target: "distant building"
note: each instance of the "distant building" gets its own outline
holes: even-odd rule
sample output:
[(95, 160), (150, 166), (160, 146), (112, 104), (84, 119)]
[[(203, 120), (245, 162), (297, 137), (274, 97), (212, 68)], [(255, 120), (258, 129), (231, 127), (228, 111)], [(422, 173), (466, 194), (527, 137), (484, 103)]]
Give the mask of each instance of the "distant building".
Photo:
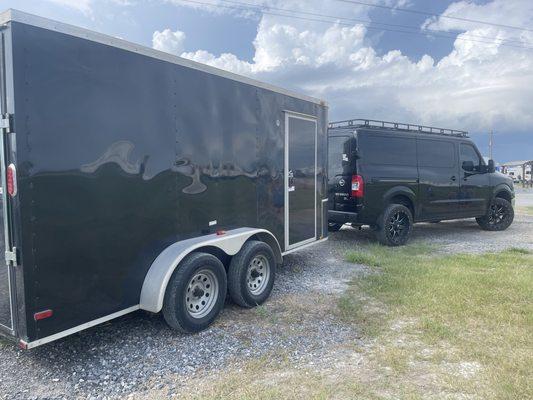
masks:
[(532, 180), (532, 168), (533, 160), (522, 160), (518, 161), (513, 161), (507, 162), (502, 164), (501, 172), (507, 175), (512, 178), (514, 182), (520, 182), (524, 181), (531, 182)]

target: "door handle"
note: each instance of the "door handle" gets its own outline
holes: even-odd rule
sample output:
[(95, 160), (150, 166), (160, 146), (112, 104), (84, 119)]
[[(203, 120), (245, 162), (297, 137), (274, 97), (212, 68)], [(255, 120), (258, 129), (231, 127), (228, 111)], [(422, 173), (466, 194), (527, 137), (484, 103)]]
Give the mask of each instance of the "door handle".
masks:
[(456, 181), (456, 176), (453, 176), (449, 179), (451, 179), (451, 181)]

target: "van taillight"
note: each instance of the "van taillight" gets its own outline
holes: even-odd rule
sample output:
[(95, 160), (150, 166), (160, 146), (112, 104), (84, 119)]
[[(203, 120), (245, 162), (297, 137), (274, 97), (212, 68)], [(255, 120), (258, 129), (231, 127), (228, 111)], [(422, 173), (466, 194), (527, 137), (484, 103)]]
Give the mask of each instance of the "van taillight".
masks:
[(14, 197), (17, 193), (17, 192), (16, 169), (14, 164), (10, 164), (7, 168), (6, 176), (6, 180), (7, 192), (11, 197)]
[(364, 185), (363, 178), (359, 175), (354, 175), (352, 176), (351, 189), (351, 196), (354, 197), (363, 197), (364, 191)]

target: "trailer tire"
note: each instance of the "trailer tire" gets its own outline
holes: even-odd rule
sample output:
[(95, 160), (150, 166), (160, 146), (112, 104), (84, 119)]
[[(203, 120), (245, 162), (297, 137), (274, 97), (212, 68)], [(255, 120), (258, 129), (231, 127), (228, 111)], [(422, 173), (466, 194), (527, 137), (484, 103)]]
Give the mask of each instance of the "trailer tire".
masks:
[(165, 320), (171, 328), (184, 333), (194, 333), (206, 329), (216, 318), (223, 308), (227, 290), (227, 279), (224, 266), (220, 260), (211, 254), (198, 252), (188, 255), (178, 266), (170, 279), (166, 289), (162, 313)]
[(251, 308), (261, 304), (269, 297), (272, 290), (275, 278), (276, 268), (276, 262), (273, 251), (269, 245), (260, 241), (248, 241), (243, 246), (239, 252), (232, 259), (229, 267), (228, 276), (228, 290), (233, 301), (240, 306), (247, 308)]

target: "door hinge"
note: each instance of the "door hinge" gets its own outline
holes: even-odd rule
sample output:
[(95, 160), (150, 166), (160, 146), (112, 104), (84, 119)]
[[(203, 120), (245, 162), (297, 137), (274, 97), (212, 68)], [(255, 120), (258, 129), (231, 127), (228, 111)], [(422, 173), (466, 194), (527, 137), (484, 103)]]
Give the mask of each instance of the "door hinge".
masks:
[(0, 119), (0, 129), (5, 129), (5, 132), (3, 133), (9, 133), (12, 131), (11, 127), (12, 119), (10, 115), (8, 114), (4, 114), (6, 115), (2, 115)]
[(18, 261), (17, 250), (15, 246), (14, 248), (13, 246), (12, 251), (5, 251), (5, 257), (6, 263), (9, 265), (11, 262), (11, 265), (16, 266), (18, 265)]

